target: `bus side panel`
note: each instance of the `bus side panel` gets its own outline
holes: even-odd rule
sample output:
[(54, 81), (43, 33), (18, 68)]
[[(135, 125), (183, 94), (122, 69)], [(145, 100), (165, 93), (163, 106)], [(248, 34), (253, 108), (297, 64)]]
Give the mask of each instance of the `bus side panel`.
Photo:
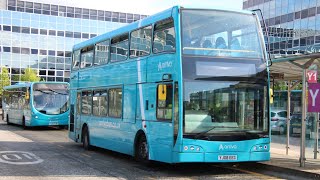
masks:
[(173, 136), (173, 131), (172, 120), (158, 120), (156, 116), (157, 110), (156, 100), (157, 94), (157, 83), (151, 83), (153, 84), (148, 84), (147, 91), (148, 92), (147, 101), (149, 102), (147, 107), (146, 110), (146, 118), (147, 122), (146, 123), (147, 127), (146, 130), (148, 138), (148, 142), (150, 147), (151, 155), (152, 153), (151, 159), (163, 162), (169, 162), (169, 164), (172, 160)]

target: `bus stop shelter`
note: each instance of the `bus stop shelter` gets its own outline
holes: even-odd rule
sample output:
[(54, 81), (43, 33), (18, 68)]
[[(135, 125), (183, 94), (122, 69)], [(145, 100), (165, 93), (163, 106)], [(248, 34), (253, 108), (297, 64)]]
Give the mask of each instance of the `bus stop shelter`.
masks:
[[(308, 85), (306, 77), (306, 72), (309, 70), (317, 70), (319, 75), (320, 63), (320, 53), (311, 53), (313, 54), (301, 55), (295, 55), (288, 57), (273, 59), (272, 64), (270, 68), (270, 77), (272, 82), (279, 81), (287, 81), (288, 85), (287, 112), (290, 112), (290, 102), (291, 90), (295, 88), (298, 84), (302, 83), (302, 112), (300, 144), (300, 156), (299, 161), (301, 167), (304, 167), (306, 158), (305, 154), (306, 128), (307, 104), (308, 99), (307, 92)], [(318, 149), (318, 145), (319, 113), (316, 113), (315, 119), (316, 123), (315, 131), (314, 136), (314, 158), (317, 159)], [(289, 134), (290, 130), (290, 113), (287, 113), (287, 118), (286, 125), (287, 123), (286, 146), (286, 153), (288, 156), (289, 150), (289, 142), (290, 138)]]

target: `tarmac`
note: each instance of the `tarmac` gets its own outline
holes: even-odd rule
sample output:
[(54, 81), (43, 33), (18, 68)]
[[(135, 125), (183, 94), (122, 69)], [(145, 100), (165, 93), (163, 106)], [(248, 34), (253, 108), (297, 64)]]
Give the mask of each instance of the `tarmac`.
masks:
[(300, 167), (300, 147), (298, 146), (290, 146), (289, 150), (288, 155), (286, 155), (286, 151), (285, 144), (271, 143), (271, 147), (270, 149), (271, 155), (271, 159), (270, 161), (262, 162), (262, 164), (266, 165), (266, 168), (271, 169), (273, 169), (277, 171), (285, 171), (286, 173), (295, 174), (306, 178), (315, 179), (320, 179), (320, 155), (318, 151), (317, 157), (318, 155), (317, 159), (314, 159), (314, 155), (313, 150), (312, 148), (306, 148), (306, 158), (305, 165), (304, 167)]

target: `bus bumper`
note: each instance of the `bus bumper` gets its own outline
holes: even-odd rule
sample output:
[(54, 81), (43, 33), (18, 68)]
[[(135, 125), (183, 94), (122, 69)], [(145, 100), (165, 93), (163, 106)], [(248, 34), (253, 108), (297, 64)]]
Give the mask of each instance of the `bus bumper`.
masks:
[(47, 119), (31, 119), (31, 121), (26, 121), (26, 126), (64, 126), (68, 125), (68, 118), (64, 118), (66, 119), (62, 119), (51, 121)]
[[(220, 163), (218, 162), (224, 163), (231, 162), (229, 163), (240, 162), (249, 162), (249, 161), (253, 162), (257, 162), (266, 161), (270, 160), (270, 152), (240, 152), (234, 153), (236, 152), (224, 153), (200, 153), (202, 152), (196, 153), (189, 153), (174, 152), (173, 155), (173, 163), (201, 162), (205, 162)], [(228, 158), (228, 157), (232, 157), (233, 158)]]

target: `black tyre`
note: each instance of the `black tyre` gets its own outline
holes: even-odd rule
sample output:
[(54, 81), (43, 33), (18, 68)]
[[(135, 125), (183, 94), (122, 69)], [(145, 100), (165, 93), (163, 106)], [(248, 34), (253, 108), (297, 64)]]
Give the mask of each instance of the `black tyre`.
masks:
[(149, 163), (149, 150), (147, 141), (145, 135), (144, 135), (140, 136), (140, 137), (138, 141), (138, 143), (136, 147), (136, 159), (141, 162), (144, 163)]
[(25, 124), (25, 117), (23, 117), (22, 122), (22, 127), (23, 129), (27, 129), (27, 126)]
[(9, 116), (7, 114), (6, 118), (7, 124), (10, 125), (11, 124), (9, 120)]
[(88, 128), (86, 126), (83, 131), (82, 137), (83, 147), (85, 150), (90, 150), (91, 148), (89, 134)]

